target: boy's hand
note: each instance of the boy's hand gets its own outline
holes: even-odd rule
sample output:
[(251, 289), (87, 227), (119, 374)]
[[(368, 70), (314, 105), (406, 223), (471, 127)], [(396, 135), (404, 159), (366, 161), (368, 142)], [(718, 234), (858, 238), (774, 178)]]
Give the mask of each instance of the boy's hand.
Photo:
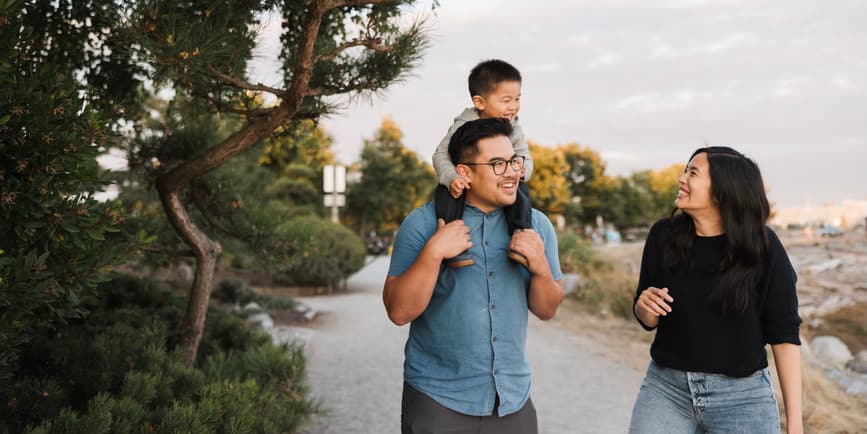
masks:
[(451, 195), (455, 198), (460, 197), (463, 193), (463, 189), (470, 189), (470, 183), (462, 177), (459, 176), (452, 180), (449, 187), (449, 191)]

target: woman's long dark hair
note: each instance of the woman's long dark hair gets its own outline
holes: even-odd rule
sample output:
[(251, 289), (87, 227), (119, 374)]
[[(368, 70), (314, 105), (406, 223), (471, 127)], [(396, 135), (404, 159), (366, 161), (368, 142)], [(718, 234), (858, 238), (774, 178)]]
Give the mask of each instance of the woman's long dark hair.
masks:
[[(728, 249), (719, 268), (720, 277), (706, 300), (710, 303), (719, 305), (724, 316), (743, 314), (749, 303), (750, 289), (756, 285), (762, 273), (764, 259), (767, 255), (769, 242), (765, 225), (769, 215), (770, 208), (759, 168), (753, 161), (732, 148), (719, 146), (701, 148), (695, 151), (689, 161), (701, 153), (707, 153), (711, 183), (711, 198), (718, 207), (728, 244)], [(671, 240), (667, 247), (666, 264), (670, 267), (682, 266), (691, 267), (691, 251), (696, 232), (692, 218), (674, 209), (672, 213), (673, 229)]]

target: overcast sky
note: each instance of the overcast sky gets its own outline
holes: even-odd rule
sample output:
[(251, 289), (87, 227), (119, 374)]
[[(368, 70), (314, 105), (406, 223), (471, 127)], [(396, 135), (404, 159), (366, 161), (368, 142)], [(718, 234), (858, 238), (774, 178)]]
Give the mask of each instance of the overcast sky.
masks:
[[(383, 95), (349, 104), (343, 114), (321, 122), (333, 137), (338, 159), (345, 163), (358, 161), (362, 140), (372, 136), (384, 116), (391, 116), (404, 132), (404, 144), (428, 160), (453, 119), (470, 101), (465, 82), (470, 69), (481, 60), (498, 57), (515, 65), (523, 74), (521, 122), (530, 139), (545, 146), (576, 142), (600, 151), (611, 175), (625, 175), (635, 170), (661, 168), (686, 159), (699, 145), (730, 145), (756, 160), (762, 169), (771, 201), (782, 206), (834, 203), (844, 199), (867, 199), (867, 1), (731, 0), (609, 1), (546, 0), (511, 2), (488, 0), (440, 0), (440, 7), (429, 18), (431, 44), (420, 67), (404, 82), (390, 87)], [(268, 83), (279, 83), (274, 63), (279, 20), (273, 19), (266, 27), (253, 78)], [(428, 7), (421, 6), (409, 16), (428, 13)]]

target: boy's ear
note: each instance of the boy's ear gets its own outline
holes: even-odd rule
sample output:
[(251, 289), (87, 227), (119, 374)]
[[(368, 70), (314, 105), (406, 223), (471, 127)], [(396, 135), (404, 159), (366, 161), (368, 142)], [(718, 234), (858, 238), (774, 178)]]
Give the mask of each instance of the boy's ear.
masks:
[(484, 111), (485, 109), (485, 102), (484, 98), (478, 95), (474, 95), (473, 97), (472, 95), (472, 101), (475, 108), (480, 111)]

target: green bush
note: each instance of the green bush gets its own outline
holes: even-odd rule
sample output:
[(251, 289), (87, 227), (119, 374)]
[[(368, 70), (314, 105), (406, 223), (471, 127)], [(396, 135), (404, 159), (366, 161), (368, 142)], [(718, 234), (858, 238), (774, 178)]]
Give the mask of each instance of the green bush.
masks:
[(626, 318), (632, 318), (632, 291), (635, 286), (634, 277), (615, 267), (598, 253), (590, 242), (575, 233), (565, 233), (558, 236), (559, 243), (558, 247), (562, 269), (564, 273), (576, 273), (581, 277), (579, 286), (575, 290), (572, 296), (580, 302), (592, 312), (599, 314), (605, 314), (609, 312), (619, 317)]
[(190, 368), (184, 366), (175, 331), (184, 302), (181, 297), (156, 287), (154, 283), (127, 277), (120, 277), (103, 285), (100, 291), (108, 294), (105, 298), (87, 300), (92, 314), (85, 320), (73, 320), (61, 331), (42, 330), (35, 334), (22, 353), (22, 362), (11, 387), (0, 392), (0, 432), (60, 433), (225, 432), (253, 433), (294, 432), (316, 407), (306, 398), (308, 389), (302, 384), (306, 365), (300, 348), (272, 345), (267, 334), (251, 328), (230, 313), (217, 309), (210, 310), (202, 341), (198, 366)]
[(251, 302), (255, 302), (261, 307), (267, 310), (284, 309), (289, 309), (296, 306), (296, 301), (290, 297), (284, 296), (275, 296), (257, 293), (250, 286), (247, 281), (240, 279), (227, 279), (219, 282), (214, 290), (212, 294), (213, 298), (224, 303), (236, 304), (243, 306)]
[(277, 227), (275, 235), (278, 239), (285, 240), (286, 250), (281, 252), (284, 256), (274, 263), (275, 279), (284, 284), (307, 285), (335, 285), (343, 279), (361, 268), (364, 264), (366, 252), (364, 244), (360, 238), (344, 226), (315, 217), (297, 217)]

